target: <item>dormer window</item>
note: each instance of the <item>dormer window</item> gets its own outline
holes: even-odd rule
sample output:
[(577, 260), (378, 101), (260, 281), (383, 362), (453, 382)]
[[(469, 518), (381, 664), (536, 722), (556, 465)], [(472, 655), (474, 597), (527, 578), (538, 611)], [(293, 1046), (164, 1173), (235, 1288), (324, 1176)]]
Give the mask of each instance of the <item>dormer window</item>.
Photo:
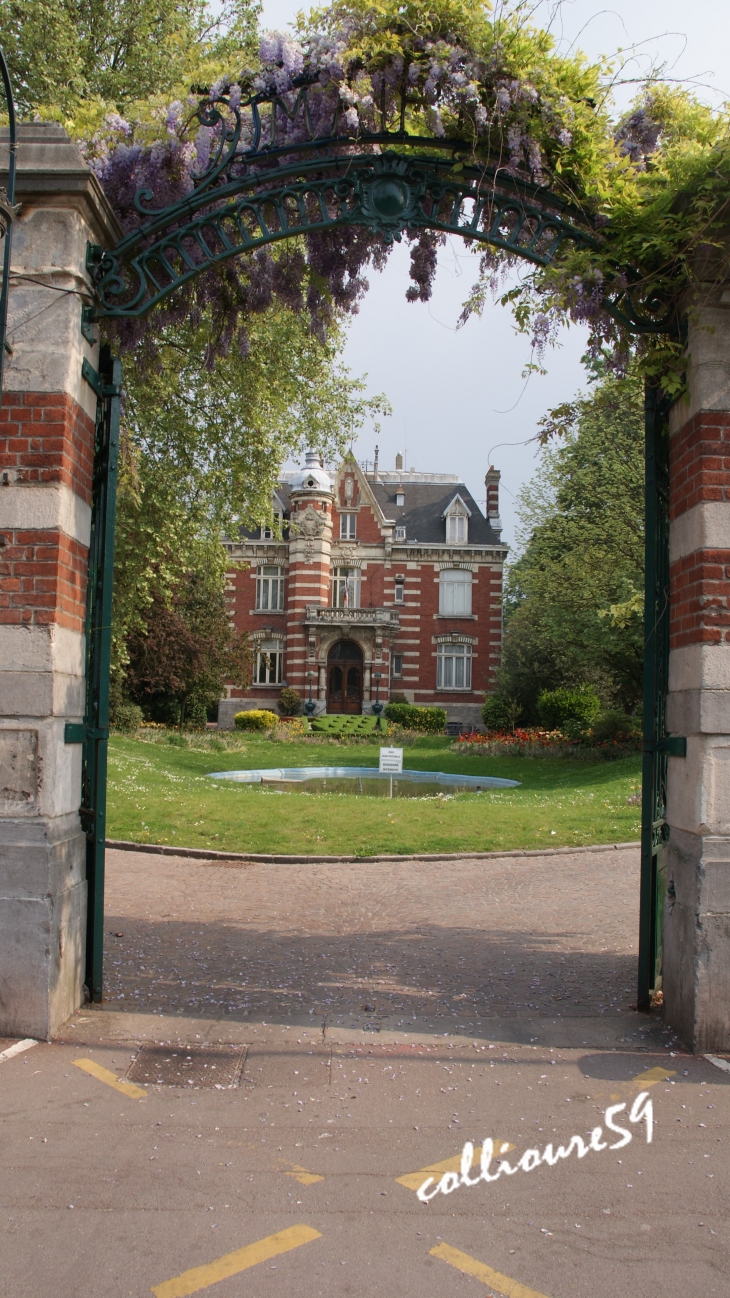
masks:
[(446, 520), (446, 541), (450, 544), (465, 544), (467, 541), (467, 517), (457, 514), (450, 514)]
[(396, 507), (403, 507), (405, 502), (404, 492), (396, 492)]
[(395, 541), (406, 541), (406, 526), (395, 526)]
[(464, 545), (468, 543), (468, 521), (472, 513), (462, 499), (460, 495), (456, 495), (444, 512), (445, 526), (445, 539), (447, 544), (454, 545)]
[[(264, 540), (270, 540), (275, 539), (274, 528), (267, 525), (262, 525), (261, 530), (261, 538)], [(282, 522), (282, 514), (277, 511), (274, 514), (274, 523), (276, 528), (280, 531)]]

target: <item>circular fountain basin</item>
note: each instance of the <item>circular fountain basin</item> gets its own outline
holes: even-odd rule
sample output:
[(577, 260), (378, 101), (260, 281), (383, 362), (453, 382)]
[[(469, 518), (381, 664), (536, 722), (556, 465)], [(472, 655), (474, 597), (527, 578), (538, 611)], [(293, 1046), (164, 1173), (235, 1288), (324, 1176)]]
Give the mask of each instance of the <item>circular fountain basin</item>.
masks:
[(488, 776), (471, 776), (429, 771), (405, 770), (398, 775), (381, 774), (378, 768), (335, 766), (327, 767), (272, 768), (227, 771), (211, 773), (209, 778), (223, 779), (249, 785), (257, 784), (273, 791), (286, 792), (315, 792), (341, 793), (378, 796), (419, 797), (464, 791), (479, 792), (486, 789), (519, 787), (519, 781)]

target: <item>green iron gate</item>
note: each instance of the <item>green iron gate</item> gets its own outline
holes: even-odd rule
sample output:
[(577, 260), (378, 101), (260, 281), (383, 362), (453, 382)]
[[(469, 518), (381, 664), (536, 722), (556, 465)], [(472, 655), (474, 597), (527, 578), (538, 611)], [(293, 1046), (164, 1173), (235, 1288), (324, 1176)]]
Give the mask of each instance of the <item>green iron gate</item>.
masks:
[[(359, 130), (356, 140), (344, 120), (345, 105), (336, 106), (326, 128), (318, 132), (310, 98), (322, 89), (302, 78), (292, 99), (267, 91), (232, 104), (228, 90), (200, 103), (197, 116), (218, 140), (207, 171), (195, 178), (192, 192), (164, 210), (151, 210), (149, 191), (141, 190), (134, 199), (141, 221), (112, 251), (89, 245), (87, 263), (95, 284), (95, 303), (82, 309), (82, 331), (92, 343), (96, 321), (137, 319), (193, 277), (219, 263), (277, 241), (344, 226), (362, 227), (391, 242), (407, 230), (432, 229), (504, 249), (540, 266), (549, 266), (564, 245), (588, 249), (596, 246), (595, 233), (586, 215), (543, 187), (512, 177), (497, 158), (475, 159), (469, 141), (408, 136), (402, 118), (399, 130)], [(102, 967), (105, 819), (114, 529), (119, 428), (120, 363), (104, 347), (98, 376), (86, 362), (84, 372), (98, 398), (87, 634), (87, 700), (84, 726), (67, 726), (68, 742), (84, 742), (83, 823), (87, 834), (89, 899), (87, 981), (92, 1000), (102, 999)], [(682, 740), (667, 740), (665, 719), (668, 654), (668, 463), (667, 408), (653, 388), (646, 389), (646, 580), (642, 856), (638, 1008), (647, 1009), (660, 978), (661, 924), (667, 833), (665, 819), (667, 756), (682, 751)], [(625, 289), (602, 305), (634, 333), (679, 333), (675, 309), (645, 290), (628, 267)]]
[(92, 513), (87, 592), (86, 635), (86, 698), (84, 723), (66, 725), (66, 742), (83, 744), (82, 804), (80, 810), (81, 822), (87, 838), (86, 871), (88, 894), (86, 960), (86, 983), (90, 999), (96, 1003), (102, 1000), (103, 972), (104, 876), (106, 829), (107, 754), (109, 727), (109, 703), (113, 577), (122, 371), (121, 362), (112, 356), (108, 345), (101, 349), (98, 373), (85, 359), (83, 366), (83, 376), (97, 394), (92, 499)]

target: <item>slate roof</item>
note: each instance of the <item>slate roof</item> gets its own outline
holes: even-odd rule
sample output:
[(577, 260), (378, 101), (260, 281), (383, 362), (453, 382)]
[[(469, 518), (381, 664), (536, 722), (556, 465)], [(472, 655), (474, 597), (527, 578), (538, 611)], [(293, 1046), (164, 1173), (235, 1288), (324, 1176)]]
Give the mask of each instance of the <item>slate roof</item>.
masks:
[[(500, 538), (489, 525), (464, 483), (404, 482), (400, 484), (375, 482), (368, 478), (368, 484), (385, 517), (395, 521), (396, 526), (406, 526), (406, 541), (421, 544), (445, 544), (446, 535), (444, 513), (457, 493), (471, 512), (468, 522), (468, 545), (492, 546), (501, 544)], [(396, 506), (396, 495), (399, 491), (403, 493), (405, 502), (403, 506)]]
[[(414, 542), (418, 544), (445, 544), (445, 521), (443, 515), (455, 496), (459, 495), (472, 514), (468, 521), (468, 544), (480, 546), (502, 545), (500, 538), (490, 526), (471, 494), (463, 483), (454, 482), (446, 483), (413, 482), (393, 483), (375, 482), (368, 474), (368, 485), (382, 511), (385, 518), (394, 521), (396, 525), (406, 527), (405, 543)], [(290, 518), (290, 504), (291, 484), (284, 482), (277, 485), (276, 492), (284, 507), (284, 519)], [(240, 532), (241, 539), (257, 540), (260, 536), (260, 528)], [(402, 507), (396, 505), (396, 492), (404, 493), (405, 503)]]

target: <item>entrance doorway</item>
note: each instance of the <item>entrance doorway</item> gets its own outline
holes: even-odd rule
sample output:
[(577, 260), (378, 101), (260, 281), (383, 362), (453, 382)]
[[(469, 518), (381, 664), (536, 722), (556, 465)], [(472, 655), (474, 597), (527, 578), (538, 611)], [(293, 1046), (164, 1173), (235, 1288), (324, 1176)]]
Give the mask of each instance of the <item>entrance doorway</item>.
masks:
[(335, 713), (360, 714), (362, 709), (363, 675), (363, 655), (359, 647), (351, 641), (340, 641), (333, 646), (329, 653), (327, 667), (327, 713)]

